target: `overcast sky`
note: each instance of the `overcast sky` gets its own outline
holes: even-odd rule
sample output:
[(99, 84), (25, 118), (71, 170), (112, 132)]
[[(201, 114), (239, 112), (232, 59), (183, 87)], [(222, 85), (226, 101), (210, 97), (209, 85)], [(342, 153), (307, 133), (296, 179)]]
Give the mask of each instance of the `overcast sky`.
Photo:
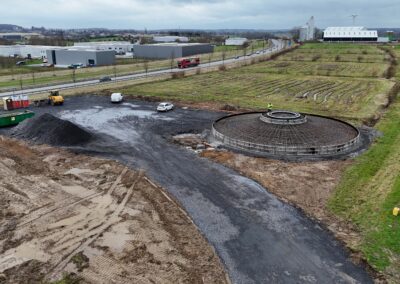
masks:
[(14, 24), (26, 27), (35, 26), (44, 26), (48, 28), (81, 28), (92, 27), (140, 29), (189, 28), (210, 29), (233, 28), (269, 29), (289, 28), (303, 25), (310, 16), (314, 15), (317, 27), (352, 25), (351, 14), (359, 14), (355, 24), (368, 27), (400, 27), (400, 0), (258, 0), (0, 0), (0, 24)]

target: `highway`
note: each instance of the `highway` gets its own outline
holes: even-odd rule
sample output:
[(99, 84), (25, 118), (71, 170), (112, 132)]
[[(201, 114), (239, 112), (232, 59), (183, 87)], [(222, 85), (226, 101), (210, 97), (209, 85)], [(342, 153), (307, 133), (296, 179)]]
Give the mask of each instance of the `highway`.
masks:
[(38, 93), (47, 92), (56, 89), (58, 90), (80, 88), (79, 87), (109, 84), (113, 82), (135, 80), (146, 77), (154, 77), (167, 74), (171, 74), (175, 72), (179, 72), (184, 70), (203, 69), (241, 61), (248, 60), (252, 58), (261, 57), (272, 53), (277, 52), (285, 48), (284, 42), (279, 40), (272, 40), (272, 45), (271, 47), (260, 52), (245, 56), (240, 56), (235, 58), (231, 58), (223, 60), (200, 64), (198, 67), (196, 67), (185, 69), (171, 68), (159, 70), (151, 71), (147, 72), (147, 74), (144, 72), (135, 74), (118, 76), (114, 78), (111, 78), (111, 81), (105, 82), (101, 82), (97, 79), (92, 79), (83, 81), (50, 85), (46, 86), (36, 87), (19, 90), (8, 91), (4, 92), (0, 92), (0, 97), (7, 97), (13, 95), (28, 95)]

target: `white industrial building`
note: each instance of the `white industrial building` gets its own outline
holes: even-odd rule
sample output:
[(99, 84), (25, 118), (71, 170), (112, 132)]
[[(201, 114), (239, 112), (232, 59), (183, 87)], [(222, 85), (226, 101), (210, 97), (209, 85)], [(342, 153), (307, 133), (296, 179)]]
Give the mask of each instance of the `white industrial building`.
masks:
[(66, 47), (51, 46), (29, 45), (1, 45), (0, 48), (0, 56), (7, 57), (37, 58), (45, 58), (46, 56), (46, 51), (52, 49), (61, 49)]
[(114, 41), (112, 42), (78, 42), (74, 43), (74, 48), (84, 49), (99, 50), (108, 50), (108, 51), (112, 50), (116, 52), (116, 54), (124, 54), (128, 52), (132, 52), (133, 46), (133, 44), (128, 41)]
[(337, 41), (347, 41), (368, 42), (376, 42), (378, 39), (378, 34), (377, 30), (369, 30), (364, 27), (329, 27), (324, 30), (323, 40), (328, 42)]
[(314, 40), (315, 38), (315, 30), (314, 17), (312, 16), (306, 24), (306, 25), (300, 28), (299, 39), (299, 41), (303, 42), (305, 41)]
[(234, 38), (229, 38), (225, 40), (225, 45), (237, 46), (241, 46), (249, 40), (246, 38), (242, 38), (236, 37)]
[(184, 43), (189, 42), (189, 38), (188, 37), (176, 36), (153, 36), (153, 41), (162, 43), (173, 42), (182, 42)]

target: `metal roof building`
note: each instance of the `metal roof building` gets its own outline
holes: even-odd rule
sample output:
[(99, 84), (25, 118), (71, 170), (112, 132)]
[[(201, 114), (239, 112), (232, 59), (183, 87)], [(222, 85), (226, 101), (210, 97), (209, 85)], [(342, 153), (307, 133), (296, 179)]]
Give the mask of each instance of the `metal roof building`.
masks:
[(100, 50), (93, 50), (71, 49), (55, 49), (51, 50), (47, 50), (47, 58), (49, 64), (53, 64), (59, 67), (67, 67), (74, 64), (81, 64), (84, 66), (92, 66), (107, 65), (111, 65), (115, 63), (115, 51), (109, 50), (110, 51)]
[(213, 46), (209, 44), (193, 43), (158, 43), (160, 44), (155, 44), (133, 45), (133, 51), (136, 57), (142, 58), (163, 59), (167, 59), (185, 57), (200, 54), (213, 52)]
[(156, 42), (189, 42), (189, 38), (188, 37), (176, 36), (153, 36), (153, 40)]
[(377, 30), (369, 30), (364, 27), (329, 27), (324, 30), (324, 41), (347, 41), (370, 42), (376, 42), (378, 39), (378, 34)]
[(75, 42), (74, 44), (74, 48), (84, 49), (105, 50), (114, 50), (117, 54), (121, 54), (129, 52), (132, 52), (133, 44), (128, 41), (110, 41), (106, 42), (102, 41), (104, 42)]
[(238, 46), (240, 46), (247, 42), (249, 40), (246, 38), (242, 38), (236, 37), (238, 38), (229, 38), (225, 40), (225, 45)]
[(42, 58), (46, 57), (46, 51), (50, 49), (61, 49), (66, 47), (49, 46), (31, 45), (1, 45), (0, 48), (0, 56), (8, 57), (12, 57), (16, 56), (26, 58), (26, 57), (37, 58)]

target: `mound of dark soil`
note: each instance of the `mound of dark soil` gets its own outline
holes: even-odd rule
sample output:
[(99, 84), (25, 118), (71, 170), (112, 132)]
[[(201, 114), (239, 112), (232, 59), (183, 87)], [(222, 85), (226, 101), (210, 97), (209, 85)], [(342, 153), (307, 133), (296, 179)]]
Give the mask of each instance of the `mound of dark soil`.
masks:
[(68, 146), (73, 146), (87, 143), (94, 138), (93, 134), (69, 121), (58, 118), (50, 114), (46, 113), (36, 117), (26, 120), (18, 126), (14, 135), (19, 138), (28, 139), (41, 144)]
[(226, 104), (219, 109), (221, 110), (232, 111), (236, 111), (237, 109), (238, 108), (234, 106), (229, 104)]

